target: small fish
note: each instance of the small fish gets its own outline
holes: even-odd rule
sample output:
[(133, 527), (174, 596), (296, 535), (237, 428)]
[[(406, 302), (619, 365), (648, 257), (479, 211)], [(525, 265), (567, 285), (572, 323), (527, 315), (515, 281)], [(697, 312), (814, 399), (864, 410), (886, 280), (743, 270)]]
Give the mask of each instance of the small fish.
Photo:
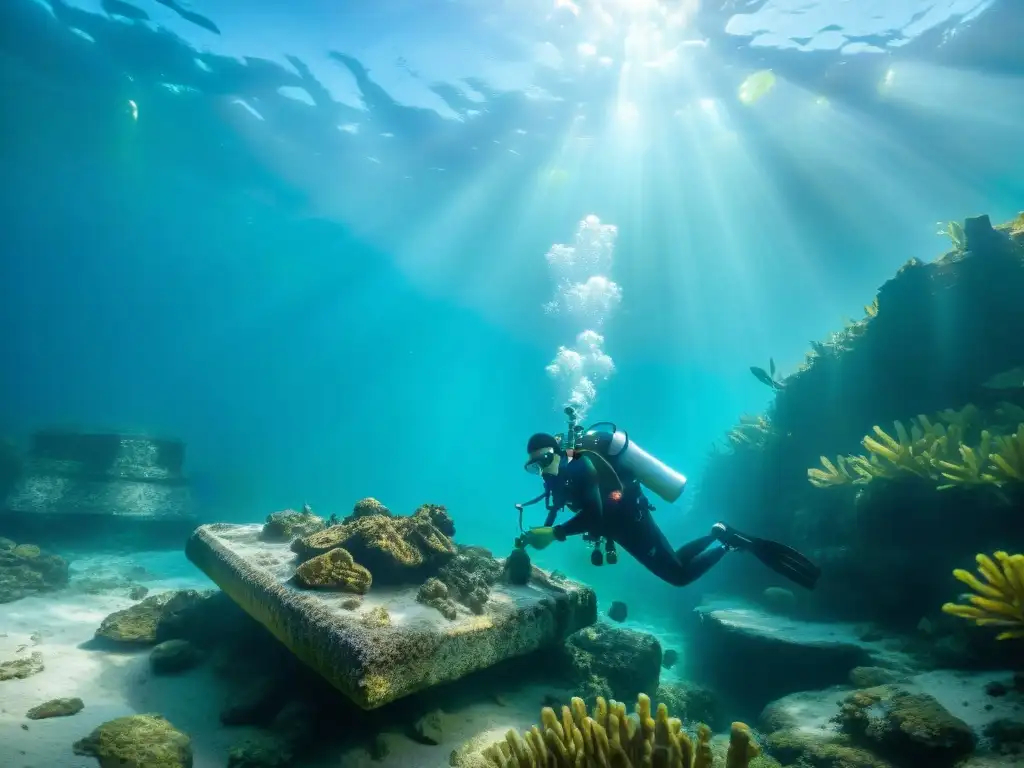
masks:
[(1018, 366), (1018, 367), (996, 374), (981, 385), (991, 389), (1011, 389), (1024, 388), (1024, 366)]
[(776, 368), (773, 358), (770, 358), (770, 371), (765, 371), (763, 368), (755, 366), (750, 367), (751, 373), (761, 382), (773, 389), (778, 390), (783, 389), (785, 385), (781, 382), (775, 379)]

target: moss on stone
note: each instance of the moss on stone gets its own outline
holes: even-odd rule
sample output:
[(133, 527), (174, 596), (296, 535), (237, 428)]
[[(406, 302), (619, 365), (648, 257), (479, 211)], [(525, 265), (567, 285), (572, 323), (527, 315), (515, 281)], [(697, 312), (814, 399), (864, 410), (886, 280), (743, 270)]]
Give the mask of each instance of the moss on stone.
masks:
[(369, 570), (356, 562), (350, 552), (342, 548), (337, 548), (317, 556), (299, 565), (295, 572), (296, 581), (302, 586), (309, 588), (331, 589), (364, 595), (372, 586), (372, 576)]
[(73, 747), (75, 754), (98, 758), (101, 768), (192, 768), (193, 758), (190, 737), (176, 729), (163, 717), (151, 713), (117, 718), (100, 725), (88, 736), (75, 743)]
[(46, 719), (56, 717), (65, 717), (75, 715), (84, 708), (84, 704), (81, 698), (73, 697), (75, 698), (58, 698), (43, 703), (32, 708), (26, 713), (26, 718), (34, 720)]

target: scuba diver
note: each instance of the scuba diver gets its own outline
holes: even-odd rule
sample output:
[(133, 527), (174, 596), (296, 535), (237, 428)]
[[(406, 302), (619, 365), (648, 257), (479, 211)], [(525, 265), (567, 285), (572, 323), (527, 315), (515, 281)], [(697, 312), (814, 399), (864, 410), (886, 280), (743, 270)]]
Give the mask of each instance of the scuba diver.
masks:
[[(545, 433), (533, 434), (527, 444), (526, 470), (543, 478), (545, 491), (535, 499), (516, 505), (522, 519), (523, 507), (545, 500), (548, 512), (544, 526), (525, 530), (516, 543), (517, 547), (543, 549), (551, 543), (581, 534), (595, 546), (590, 558), (594, 565), (617, 562), (616, 545), (620, 545), (654, 575), (675, 586), (685, 586), (697, 580), (732, 550), (748, 551), (770, 568), (803, 587), (814, 589), (821, 570), (796, 550), (780, 543), (747, 535), (721, 522), (714, 524), (710, 532), (676, 549), (672, 547), (651, 514), (654, 508), (642, 491), (645, 486), (670, 504), (680, 497), (687, 479), (640, 448), (626, 433), (607, 421), (596, 424), (586, 431), (577, 423), (575, 411), (568, 406), (569, 428), (564, 438)], [(575, 515), (563, 524), (554, 524), (559, 512), (568, 507)]]

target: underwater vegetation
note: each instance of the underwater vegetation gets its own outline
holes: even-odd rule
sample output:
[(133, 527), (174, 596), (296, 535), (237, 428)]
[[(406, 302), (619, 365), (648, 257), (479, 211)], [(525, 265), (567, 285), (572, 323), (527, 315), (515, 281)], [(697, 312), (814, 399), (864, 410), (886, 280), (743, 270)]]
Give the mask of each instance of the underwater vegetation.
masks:
[[(640, 693), (635, 706), (635, 717), (628, 716), (624, 704), (599, 697), (589, 716), (582, 698), (573, 698), (570, 706), (562, 706), (560, 718), (551, 707), (545, 707), (541, 713), (541, 724), (521, 736), (513, 730), (508, 731), (505, 740), (485, 749), (482, 756), (495, 768), (535, 768), (539, 766), (590, 768), (613, 766), (620, 768), (712, 768), (715, 763), (710, 741), (711, 731), (705, 724), (699, 726), (695, 743), (682, 729), (681, 720), (669, 716), (667, 706), (661, 702), (652, 718), (650, 697)], [(737, 722), (732, 724), (729, 747), (725, 763), (728, 768), (747, 768), (760, 752), (747, 725)]]
[(1010, 555), (1002, 551), (994, 552), (994, 559), (982, 553), (976, 556), (978, 571), (984, 580), (980, 580), (968, 571), (961, 569), (954, 570), (953, 576), (969, 587), (975, 594), (968, 596), (969, 605), (946, 603), (941, 607), (945, 613), (967, 619), (979, 626), (991, 626), (1007, 628), (996, 636), (997, 640), (1024, 638), (1024, 554)]
[(869, 455), (839, 456), (834, 463), (825, 457), (821, 457), (822, 469), (812, 467), (807, 473), (811, 484), (820, 488), (849, 484), (865, 484), (875, 479), (898, 479), (907, 473), (935, 481), (940, 491), (960, 485), (986, 485), (1001, 486), (1008, 482), (1024, 482), (1024, 408), (1011, 403), (1002, 403), (988, 429), (975, 430), (983, 417), (972, 403), (959, 411), (948, 409), (930, 419), (923, 414), (911, 420), (909, 432), (901, 421), (894, 422), (895, 438), (878, 426), (873, 426), (874, 436), (865, 436), (861, 442)]
[[(1019, 509), (1024, 508), (1024, 352), (1019, 331), (1024, 323), (1024, 214), (996, 227), (984, 215), (945, 226), (951, 249), (932, 261), (910, 258), (864, 307), (864, 314), (811, 346), (802, 364), (783, 377), (771, 365), (750, 372), (774, 394), (764, 413), (743, 416), (708, 459), (694, 498), (693, 514), (713, 518), (726, 508), (735, 526), (791, 543), (823, 566), (824, 575), (815, 592), (802, 598), (801, 609), (810, 617), (865, 622), (900, 631), (926, 625), (949, 642), (929, 645), (965, 664), (997, 664), (1007, 660), (1006, 644), (989, 643), (982, 633), (965, 634), (964, 626), (939, 608), (952, 597), (935, 564), (964, 562), (980, 551), (1024, 549), (1024, 530), (1019, 523)], [(736, 584), (744, 596), (756, 601), (766, 584)]]

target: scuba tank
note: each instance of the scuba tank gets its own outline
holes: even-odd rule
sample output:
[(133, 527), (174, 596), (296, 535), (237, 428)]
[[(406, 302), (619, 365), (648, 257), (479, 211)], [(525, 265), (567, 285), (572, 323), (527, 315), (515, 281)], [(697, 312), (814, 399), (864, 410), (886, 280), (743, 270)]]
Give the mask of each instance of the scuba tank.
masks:
[(576, 436), (572, 448), (581, 451), (592, 451), (607, 459), (633, 475), (645, 487), (667, 502), (672, 503), (682, 495), (687, 481), (685, 476), (670, 467), (642, 449), (635, 441), (631, 440), (627, 432), (619, 429), (613, 422), (598, 422)]

